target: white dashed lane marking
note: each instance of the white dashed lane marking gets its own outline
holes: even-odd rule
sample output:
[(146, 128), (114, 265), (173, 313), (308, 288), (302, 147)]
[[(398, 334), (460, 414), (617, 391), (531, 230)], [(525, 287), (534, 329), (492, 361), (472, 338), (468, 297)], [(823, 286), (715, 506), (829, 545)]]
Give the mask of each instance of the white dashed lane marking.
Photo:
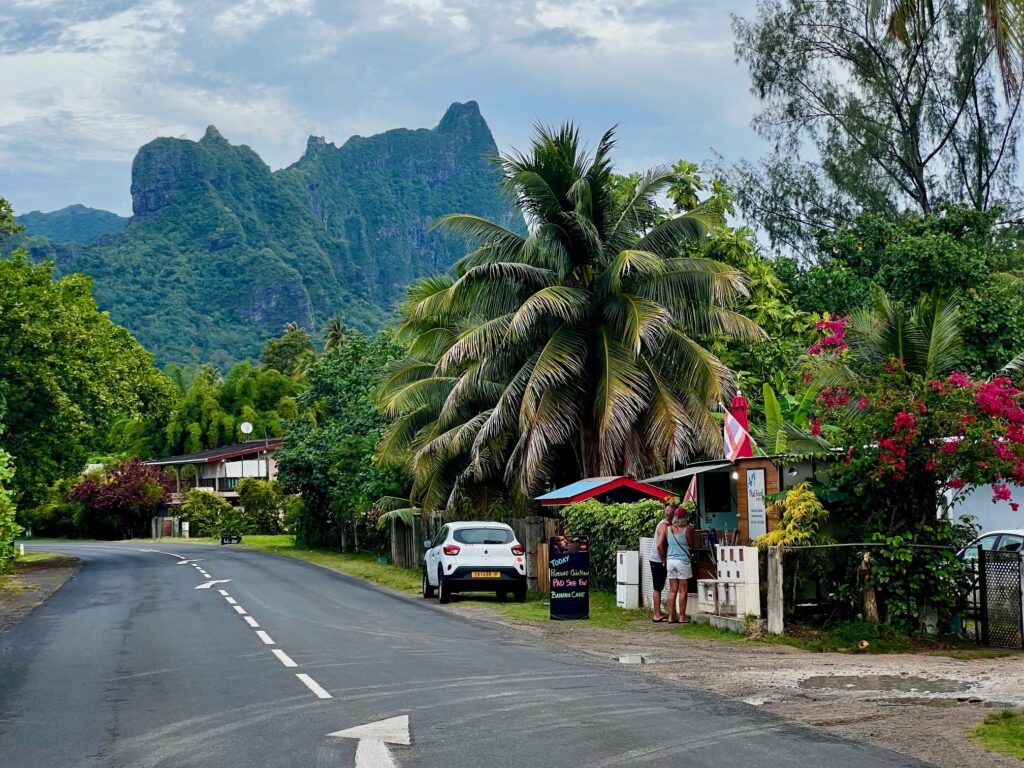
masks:
[(272, 651), (285, 667), (293, 668), (298, 666), (285, 652), (277, 648)]
[(302, 673), (297, 673), (297, 678), (303, 682), (314, 694), (317, 698), (324, 699), (329, 699), (333, 697), (314, 680), (309, 675)]
[[(219, 593), (245, 621), (252, 628), (256, 630), (256, 634), (265, 645), (272, 645), (276, 644), (266, 631), (262, 630), (256, 620), (248, 614), (226, 590), (218, 589)], [(297, 672), (296, 677), (319, 699), (333, 699), (332, 695), (307, 674)], [(279, 648), (273, 648), (272, 652), (283, 665), (288, 668), (295, 668), (299, 665)], [(225, 583), (231, 580), (219, 580), (200, 585), (195, 589), (207, 589), (218, 583)], [(193, 563), (194, 566), (201, 575), (208, 579), (210, 575), (200, 566)]]

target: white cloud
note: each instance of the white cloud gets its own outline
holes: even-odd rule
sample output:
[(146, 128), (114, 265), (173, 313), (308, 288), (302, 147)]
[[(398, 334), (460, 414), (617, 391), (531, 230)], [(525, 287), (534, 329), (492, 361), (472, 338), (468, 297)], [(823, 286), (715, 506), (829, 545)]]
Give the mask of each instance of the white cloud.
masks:
[[(48, 180), (68, 162), (71, 171), (100, 181), (123, 177), (138, 146), (159, 135), (199, 135), (212, 122), (232, 142), (249, 144), (275, 168), (297, 159), (310, 132), (337, 142), (395, 127), (434, 126), (448, 103), (477, 98), (500, 146), (525, 145), (533, 120), (577, 119), (593, 137), (613, 122), (621, 123), (619, 162), (628, 167), (686, 156), (698, 161), (709, 156), (712, 144), (727, 154), (758, 145), (746, 123), (753, 111), (745, 73), (733, 64), (728, 10), (747, 11), (754, 0), (710, 4), (695, 0), (372, 0), (89, 0), (9, 0), (0, 21), (0, 193), (13, 201), (51, 199), (53, 207), (92, 200), (62, 198), (72, 191), (31, 187), (33, 174)], [(119, 192), (127, 207), (128, 185)]]

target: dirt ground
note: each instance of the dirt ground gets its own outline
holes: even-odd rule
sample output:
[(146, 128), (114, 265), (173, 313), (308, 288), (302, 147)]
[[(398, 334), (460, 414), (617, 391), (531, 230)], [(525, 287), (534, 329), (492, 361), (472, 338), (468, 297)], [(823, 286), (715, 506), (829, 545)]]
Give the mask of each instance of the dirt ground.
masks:
[(1002, 658), (961, 660), (946, 657), (914, 654), (862, 655), (808, 652), (786, 646), (681, 638), (665, 625), (639, 625), (636, 629), (612, 630), (592, 627), (583, 622), (515, 623), (483, 605), (453, 605), (457, 612), (507, 624), (542, 640), (619, 663), (618, 656), (641, 654), (645, 663), (630, 667), (642, 674), (652, 674), (690, 684), (850, 738), (860, 739), (909, 755), (943, 768), (979, 765), (994, 768), (1021, 768), (1023, 761), (986, 752), (975, 747), (965, 734), (995, 707), (1024, 705), (1024, 656), (1018, 654)]
[(12, 627), (22, 618), (43, 602), (77, 572), (81, 565), (79, 559), (68, 557), (58, 557), (46, 560), (20, 563), (16, 565), (11, 573), (0, 576), (0, 633)]

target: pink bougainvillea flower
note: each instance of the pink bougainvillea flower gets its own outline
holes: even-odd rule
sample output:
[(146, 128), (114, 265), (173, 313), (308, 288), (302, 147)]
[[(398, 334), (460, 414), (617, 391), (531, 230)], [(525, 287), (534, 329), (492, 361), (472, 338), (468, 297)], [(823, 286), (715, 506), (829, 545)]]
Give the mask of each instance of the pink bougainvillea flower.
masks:
[(821, 319), (816, 324), (816, 329), (823, 332), (823, 336), (808, 349), (808, 354), (817, 356), (829, 350), (839, 354), (849, 346), (845, 341), (845, 330), (849, 320), (849, 315), (837, 318)]
[(821, 419), (817, 417), (810, 419), (810, 433), (816, 436), (821, 434)]
[(1011, 462), (1016, 459), (1016, 454), (1010, 446), (1003, 442), (998, 441), (993, 444), (993, 451), (1000, 460)]
[(953, 372), (947, 377), (947, 382), (950, 386), (963, 389), (971, 386), (971, 380), (965, 373), (959, 372)]
[(1016, 502), (1011, 502), (1010, 505), (1011, 509), (1015, 512), (1019, 510), (1020, 505)]
[(1014, 412), (1020, 408), (1018, 397), (1022, 392), (1013, 386), (1011, 381), (1008, 377), (1002, 376), (978, 385), (975, 395), (975, 403), (986, 415), (996, 417), (1003, 417), (1009, 412)]
[(925, 470), (934, 472), (938, 467), (938, 463), (934, 459), (930, 459), (925, 462), (924, 467)]
[(993, 495), (993, 502), (1002, 501), (1010, 501), (1012, 497), (1012, 491), (1006, 483), (1001, 483), (992, 485)]
[(899, 411), (896, 415), (893, 428), (894, 431), (913, 431), (916, 426), (916, 419), (914, 415), (906, 411)]
[(949, 487), (955, 489), (962, 489), (966, 484), (963, 479), (958, 477), (953, 477), (948, 482)]
[(868, 403), (867, 398), (862, 397), (857, 401), (856, 406), (858, 410), (863, 410), (867, 407)]

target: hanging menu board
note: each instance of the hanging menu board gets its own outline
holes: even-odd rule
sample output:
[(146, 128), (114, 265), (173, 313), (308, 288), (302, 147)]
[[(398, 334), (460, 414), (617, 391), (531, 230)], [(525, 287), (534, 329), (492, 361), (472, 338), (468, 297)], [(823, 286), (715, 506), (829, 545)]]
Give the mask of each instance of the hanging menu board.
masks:
[(589, 551), (589, 539), (584, 536), (556, 536), (549, 539), (550, 619), (555, 620), (576, 620), (589, 618), (589, 582), (590, 574)]

